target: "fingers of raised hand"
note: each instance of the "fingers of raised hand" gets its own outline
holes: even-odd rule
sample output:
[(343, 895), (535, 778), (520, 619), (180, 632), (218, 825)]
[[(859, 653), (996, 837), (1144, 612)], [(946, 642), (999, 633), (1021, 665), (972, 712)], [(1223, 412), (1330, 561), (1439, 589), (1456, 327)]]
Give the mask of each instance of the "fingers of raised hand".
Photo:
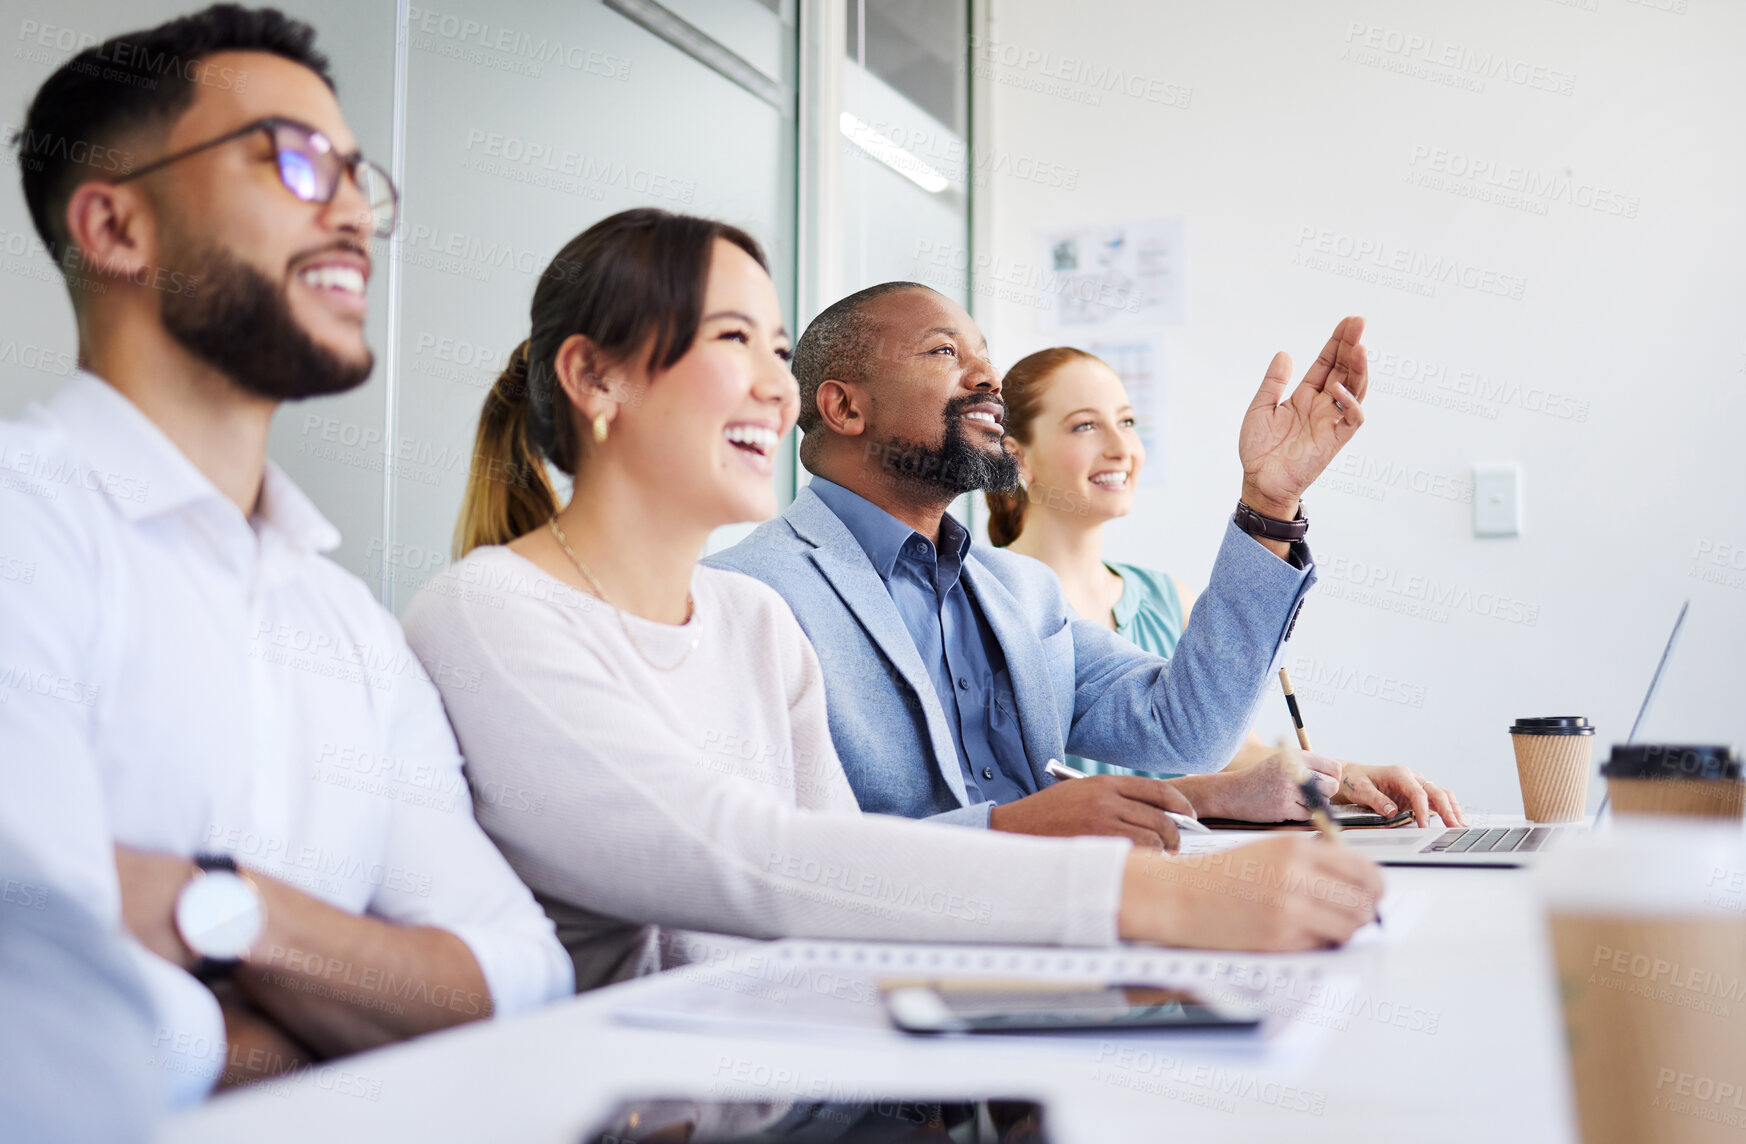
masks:
[(1344, 340), (1352, 319), (1348, 317), (1341, 320), (1313, 363), (1306, 372), (1302, 384), (1313, 390), (1321, 389), (1332, 372), (1339, 363), (1344, 352)]
[(1368, 388), (1368, 360), (1367, 349), (1363, 344), (1355, 345), (1346, 385), (1361, 403), (1366, 396)]
[(1292, 367), (1292, 360), (1289, 354), (1282, 351), (1276, 353), (1270, 363), (1250, 408), (1251, 413), (1256, 410), (1272, 411), (1283, 400)]
[(1334, 416), (1336, 427), (1343, 422), (1348, 432), (1356, 430), (1364, 422), (1365, 414), (1359, 399), (1348, 386), (1340, 382), (1332, 382), (1325, 392), (1329, 399), (1326, 407)]

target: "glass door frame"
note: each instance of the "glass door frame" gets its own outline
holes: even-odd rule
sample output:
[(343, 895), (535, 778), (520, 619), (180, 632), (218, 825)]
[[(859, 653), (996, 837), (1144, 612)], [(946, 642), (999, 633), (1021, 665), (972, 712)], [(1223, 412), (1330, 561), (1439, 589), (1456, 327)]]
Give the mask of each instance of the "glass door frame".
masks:
[[(799, 98), (797, 112), (798, 203), (796, 213), (796, 330), (844, 292), (844, 241), (847, 219), (844, 198), (844, 150), (840, 124), (847, 73), (845, 49), (848, 30), (845, 0), (799, 0)], [(974, 45), (984, 42), (992, 25), (991, 0), (968, 0), (966, 53), (963, 62), (968, 81), (969, 135), (966, 141), (967, 168), (971, 173), (967, 198), (968, 310), (978, 321), (976, 252), (988, 248), (993, 219), (984, 195), (976, 188), (974, 154), (979, 140), (992, 137), (992, 78), (988, 69), (974, 68)], [(805, 472), (798, 463), (798, 435), (794, 444), (795, 494)], [(976, 498), (970, 497), (970, 527), (974, 530), (981, 512)]]

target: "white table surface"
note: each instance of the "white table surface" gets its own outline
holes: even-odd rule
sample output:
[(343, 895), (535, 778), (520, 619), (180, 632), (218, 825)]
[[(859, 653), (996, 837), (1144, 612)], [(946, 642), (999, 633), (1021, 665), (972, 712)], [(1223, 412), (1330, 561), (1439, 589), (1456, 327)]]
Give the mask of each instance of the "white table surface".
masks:
[(1094, 1037), (1015, 1045), (989, 1040), (900, 1038), (892, 1033), (833, 1038), (748, 1032), (730, 1036), (626, 1027), (607, 1012), (643, 991), (668, 988), (664, 975), (600, 990), (516, 1019), (471, 1026), (348, 1059), (263, 1090), (226, 1095), (169, 1122), (158, 1137), (167, 1144), (299, 1141), (521, 1141), (575, 1144), (622, 1096), (685, 1095), (722, 1099), (1033, 1096), (1047, 1104), (1053, 1136), (1061, 1144), (1159, 1139), (1187, 1141), (1532, 1141), (1549, 1144), (1576, 1139), (1545, 927), (1523, 870), (1389, 869), (1389, 889), (1409, 903), (1409, 923), (1347, 949), (1298, 959), (1354, 981), (1360, 990), (1307, 1017), (1325, 1031), (1284, 1062), (1216, 1058), (1178, 1039), (1149, 1041), (1157, 1056), (1138, 1069), (1110, 1061), (1110, 1042)]

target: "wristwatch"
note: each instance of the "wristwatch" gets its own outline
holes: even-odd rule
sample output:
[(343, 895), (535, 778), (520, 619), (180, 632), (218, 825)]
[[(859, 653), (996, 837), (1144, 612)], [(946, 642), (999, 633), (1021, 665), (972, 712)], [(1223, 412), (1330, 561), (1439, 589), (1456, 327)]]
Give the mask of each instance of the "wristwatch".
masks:
[(1240, 530), (1250, 535), (1272, 540), (1294, 544), (1301, 542), (1307, 533), (1308, 522), (1300, 499), (1296, 520), (1286, 521), (1260, 514), (1240, 500), (1232, 518)]
[(265, 911), (262, 899), (252, 880), (238, 869), (236, 862), (229, 855), (201, 854), (193, 858), (198, 871), (178, 894), (174, 915), (175, 927), (183, 942), (199, 959), (191, 974), (206, 984), (221, 980), (233, 975), (265, 929)]

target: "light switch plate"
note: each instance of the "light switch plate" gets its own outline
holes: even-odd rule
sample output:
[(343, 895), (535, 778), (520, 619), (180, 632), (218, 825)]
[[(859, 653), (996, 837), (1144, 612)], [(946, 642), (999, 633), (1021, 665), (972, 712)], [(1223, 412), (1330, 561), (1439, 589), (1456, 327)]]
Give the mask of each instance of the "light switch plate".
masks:
[(1474, 537), (1508, 537), (1521, 535), (1521, 472), (1518, 462), (1475, 464), (1472, 498)]

